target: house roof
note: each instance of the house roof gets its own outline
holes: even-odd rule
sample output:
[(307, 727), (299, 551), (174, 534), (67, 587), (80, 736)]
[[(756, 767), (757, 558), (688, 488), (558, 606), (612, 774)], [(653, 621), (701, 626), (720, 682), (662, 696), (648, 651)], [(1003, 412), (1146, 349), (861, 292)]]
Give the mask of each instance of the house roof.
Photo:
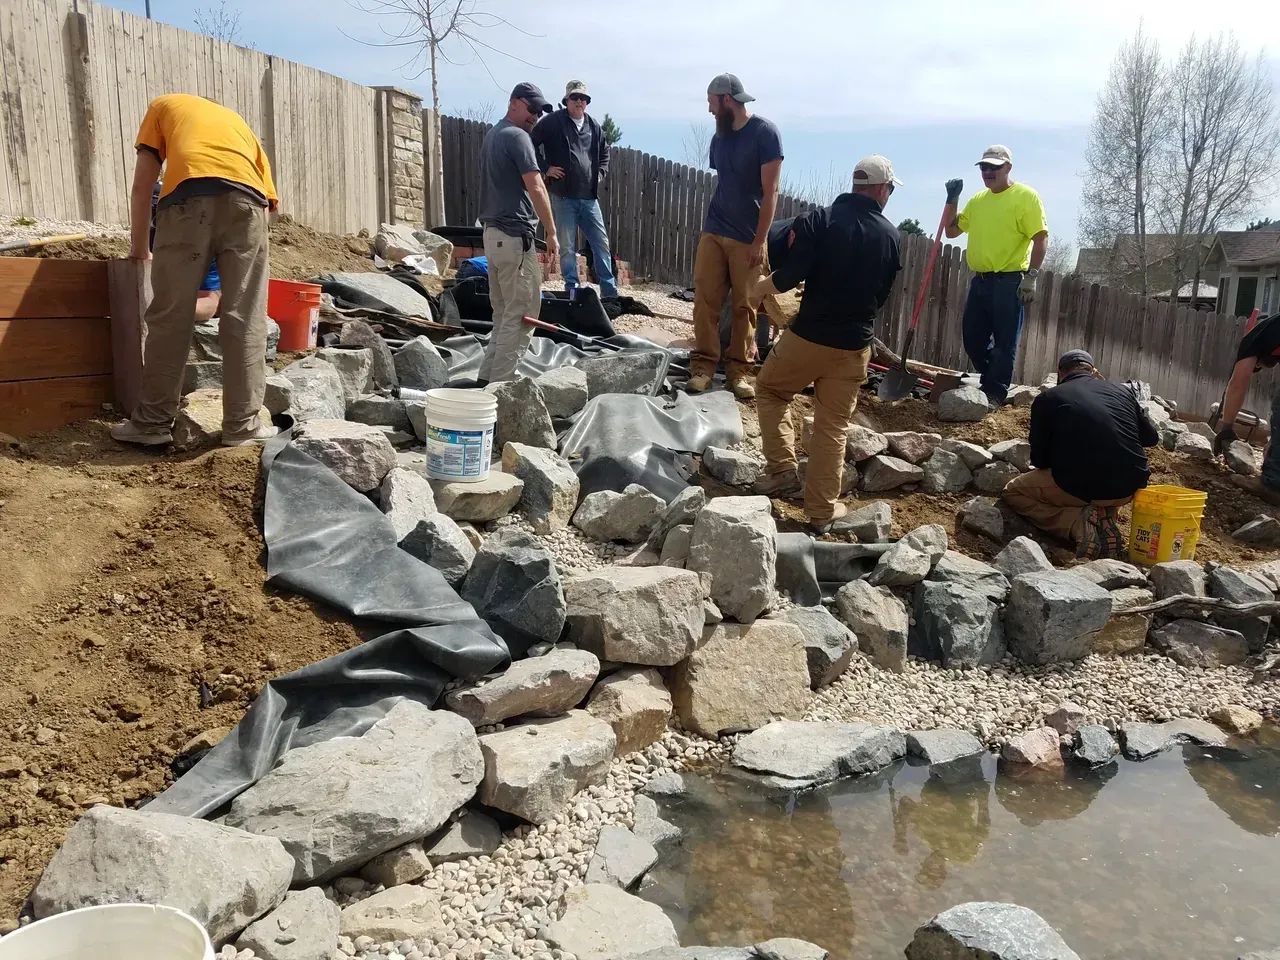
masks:
[[(1218, 287), (1200, 280), (1197, 298), (1206, 299), (1216, 299), (1218, 292)], [(1178, 293), (1178, 299), (1192, 299), (1193, 282), (1188, 282), (1180, 287)], [(1158, 298), (1169, 298), (1172, 290), (1166, 290), (1153, 295)]]
[(1246, 265), (1280, 263), (1280, 232), (1265, 230), (1251, 231), (1220, 231), (1216, 236), (1217, 242), (1221, 244), (1224, 258), (1230, 265)]
[(1076, 266), (1076, 273), (1087, 278), (1102, 278), (1107, 275), (1111, 259), (1111, 250), (1107, 248), (1081, 247), (1079, 251)]

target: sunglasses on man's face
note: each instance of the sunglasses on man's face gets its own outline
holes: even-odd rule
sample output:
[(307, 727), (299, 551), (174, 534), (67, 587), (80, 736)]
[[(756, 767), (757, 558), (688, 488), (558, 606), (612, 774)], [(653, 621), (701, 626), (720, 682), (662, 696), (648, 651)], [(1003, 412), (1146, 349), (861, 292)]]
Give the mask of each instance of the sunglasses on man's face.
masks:
[(576, 93), (569, 95), (568, 100), (575, 102), (580, 102), (589, 103), (590, 99), (588, 96)]
[(1004, 165), (1002, 164), (998, 165), (988, 164), (980, 164), (979, 167), (982, 173), (995, 173), (1002, 169)]

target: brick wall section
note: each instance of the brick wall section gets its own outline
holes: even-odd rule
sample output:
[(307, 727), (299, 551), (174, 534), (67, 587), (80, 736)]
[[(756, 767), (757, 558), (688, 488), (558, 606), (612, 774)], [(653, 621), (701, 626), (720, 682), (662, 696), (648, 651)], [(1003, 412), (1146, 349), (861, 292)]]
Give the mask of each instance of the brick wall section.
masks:
[(407, 91), (392, 87), (379, 87), (385, 98), (385, 117), (386, 155), (389, 165), (389, 178), (388, 187), (391, 221), (397, 223), (406, 223), (418, 226), (424, 225), (426, 169), (425, 163), (421, 98)]

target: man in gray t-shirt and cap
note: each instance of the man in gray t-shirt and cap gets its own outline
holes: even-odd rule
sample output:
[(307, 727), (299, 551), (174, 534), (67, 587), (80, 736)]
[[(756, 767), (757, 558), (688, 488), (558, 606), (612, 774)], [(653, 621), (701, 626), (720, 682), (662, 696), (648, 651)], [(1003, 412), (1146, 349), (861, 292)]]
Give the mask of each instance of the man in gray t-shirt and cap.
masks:
[(547, 226), (547, 249), (554, 262), (559, 253), (551, 207), (530, 134), (542, 115), (553, 110), (536, 85), (521, 82), (512, 90), (506, 115), (485, 135), (480, 152), (480, 219), (488, 268), (490, 297), (493, 313), (493, 327), (479, 373), (480, 384), (511, 379), (528, 346), (533, 330), (521, 320), (525, 316), (539, 316), (542, 275), (533, 240), (538, 220)]

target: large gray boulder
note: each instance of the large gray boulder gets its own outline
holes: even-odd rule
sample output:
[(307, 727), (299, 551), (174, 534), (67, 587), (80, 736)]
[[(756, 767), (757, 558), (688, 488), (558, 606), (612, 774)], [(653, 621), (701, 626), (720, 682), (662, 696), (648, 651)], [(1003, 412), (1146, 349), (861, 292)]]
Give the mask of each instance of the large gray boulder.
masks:
[(1011, 587), (1008, 579), (996, 568), (959, 552), (948, 550), (934, 566), (926, 580), (934, 582), (957, 584), (980, 593), (996, 603), (1004, 603)]
[(483, 523), (498, 519), (510, 513), (518, 503), (523, 493), (524, 484), (519, 478), (507, 473), (491, 469), (487, 477), (477, 482), (441, 481), (432, 481), (438, 510), (456, 520)]
[[(266, 378), (263, 405), (273, 417), (290, 409), (293, 400), (294, 384), (291, 379), (280, 374), (269, 374)], [(221, 378), (221, 372), (219, 368), (219, 382)]]
[(345, 347), (366, 347), (371, 351), (373, 360), (372, 379), (374, 386), (381, 389), (389, 388), (398, 384), (393, 355), (387, 342), (364, 321), (354, 320), (343, 324), (340, 334), (340, 344)]
[(995, 443), (989, 447), (989, 450), (996, 459), (1013, 465), (1021, 472), (1032, 470), (1031, 457), (1031, 447), (1029, 441), (1017, 439), (1012, 439)]
[(632, 895), (612, 884), (593, 883), (571, 889), (564, 895), (565, 909), (561, 918), (550, 925), (548, 937), (551, 943), (565, 953), (572, 954), (579, 960), (611, 960), (651, 951), (678, 948), (679, 942), (674, 925), (659, 906)]
[(594, 398), (603, 394), (615, 393), (624, 394), (650, 394), (655, 384), (659, 371), (668, 365), (668, 358), (664, 351), (654, 350), (632, 353), (615, 353), (580, 360), (576, 366), (586, 374), (589, 398)]
[(351, 487), (366, 494), (378, 488), (386, 476), (397, 463), (395, 451), (384, 432), (375, 427), (346, 421), (341, 419), (311, 419), (300, 425), (295, 432), (292, 442), (302, 451), (328, 467)]
[(908, 756), (918, 759), (929, 765), (931, 774), (948, 783), (957, 783), (982, 779), (982, 759), (987, 753), (985, 746), (971, 733), (963, 730), (943, 728), (906, 733), (906, 751)]
[(1149, 573), (1150, 583), (1157, 599), (1162, 600), (1174, 596), (1191, 596), (1202, 597), (1206, 596), (1206, 577), (1203, 567), (1198, 563), (1188, 560), (1180, 560), (1154, 564)]
[(793, 606), (773, 615), (772, 619), (788, 622), (800, 628), (803, 634), (811, 688), (817, 690), (835, 681), (847, 669), (858, 646), (857, 636), (822, 606)]
[(944, 438), (939, 445), (941, 449), (958, 455), (968, 468), (972, 471), (993, 462), (994, 457), (987, 449), (977, 444), (950, 438)]
[(904, 671), (907, 653), (908, 619), (905, 604), (886, 587), (874, 587), (862, 580), (853, 580), (841, 587), (836, 596), (836, 605), (841, 617), (850, 627), (858, 638), (861, 650), (878, 666), (897, 672)]
[(1150, 585), (1147, 576), (1137, 566), (1115, 559), (1099, 559), (1071, 567), (1069, 572), (1088, 580), (1110, 591), (1126, 588), (1146, 588)]
[(630, 484), (621, 491), (604, 490), (591, 493), (583, 498), (572, 518), (572, 523), (590, 537), (597, 540), (636, 543), (646, 540), (668, 506), (664, 501), (639, 484)]
[(658, 666), (673, 666), (694, 651), (704, 631), (703, 589), (700, 578), (694, 572), (667, 567), (613, 567), (566, 579), (563, 590), (567, 606), (567, 639), (610, 662)]
[(1224, 451), (1224, 461), (1232, 473), (1244, 476), (1256, 476), (1260, 471), (1258, 459), (1255, 455), (1255, 448), (1246, 441), (1236, 440), (1229, 443)]
[[(1267, 514), (1262, 514), (1238, 528), (1231, 535), (1235, 540), (1257, 546), (1272, 548), (1280, 546), (1280, 520)], [(270, 409), (270, 403), (266, 406)]]
[(994, 558), (993, 565), (1010, 581), (1024, 574), (1051, 571), (1055, 569), (1045, 554), (1042, 547), (1029, 537), (1021, 536), (1010, 541)]
[(422, 521), (436, 514), (434, 494), (428, 481), (418, 472), (402, 467), (394, 467), (387, 474), (379, 488), (379, 507), (391, 522), (398, 539), (402, 539)]
[(484, 770), (479, 744), (470, 723), (449, 711), (434, 711), (412, 700), (398, 703), (361, 737), (341, 737), (290, 750), (270, 772), (233, 801), (225, 823), (248, 832), (278, 838), (295, 861), (293, 883), (306, 884), (338, 877), (384, 852), (433, 832), (475, 794)]
[(768, 786), (787, 789), (804, 789), (824, 784), (841, 777), (872, 773), (905, 756), (906, 746), (902, 732), (896, 728), (859, 723), (809, 722), (779, 720), (768, 724), (740, 739), (733, 750), (732, 762), (735, 766), (761, 776)]
[(1221, 667), (1241, 664), (1249, 657), (1250, 649), (1247, 638), (1238, 631), (1191, 619), (1179, 619), (1151, 631), (1148, 637), (1155, 648), (1183, 666), (1204, 668)]
[(832, 528), (832, 534), (849, 534), (854, 536), (859, 543), (879, 543), (888, 541), (892, 527), (892, 507), (884, 501), (877, 501), (865, 506), (852, 510), (843, 517), (836, 521)]
[(278, 374), (290, 382), (292, 389), (288, 408), (295, 421), (300, 422), (316, 419), (323, 420), (340, 420), (344, 418), (346, 405), (344, 387), (339, 372), (332, 364), (314, 357), (305, 357), (286, 366)]
[(616, 746), (616, 738), (609, 724), (578, 709), (562, 717), (532, 720), (480, 737), (480, 747), (484, 755), (485, 771), (479, 794), (481, 803), (537, 824), (545, 823), (564, 811), (572, 798), (584, 788), (604, 783)]
[(1077, 729), (1074, 736), (1074, 744), (1071, 755), (1074, 759), (1091, 767), (1101, 766), (1112, 761), (1119, 752), (1119, 748), (1113, 736), (1107, 728), (1099, 724), (1085, 724)]
[(1000, 494), (1009, 481), (1021, 474), (1018, 468), (1007, 462), (997, 460), (973, 471), (973, 486), (983, 493), (994, 495)]
[(521, 377), (516, 379), (489, 384), (485, 389), (496, 397), (497, 407), (494, 441), (494, 448), (501, 451), (509, 442), (554, 450), (558, 444), (551, 418), (540, 388), (534, 380)]
[(702, 453), (702, 467), (711, 477), (727, 485), (740, 486), (749, 485), (759, 478), (762, 470), (762, 463), (748, 454), (717, 447), (709, 446)]
[(710, 573), (712, 578), (711, 597), (725, 616), (744, 623), (754, 620), (773, 603), (776, 568), (776, 528), (768, 497), (717, 497), (699, 512), (695, 521), (686, 568), (692, 571)]
[[(1208, 594), (1230, 603), (1250, 603), (1275, 600), (1275, 596), (1271, 588), (1250, 574), (1225, 566), (1216, 566), (1208, 576)], [(1218, 621), (1243, 635), (1250, 653), (1260, 653), (1266, 643), (1271, 621), (1271, 616), (1259, 616), (1246, 619), (1234, 618)]]
[(683, 836), (683, 830), (662, 818), (657, 803), (648, 796), (636, 795), (634, 799), (634, 812), (632, 832), (638, 837), (656, 847), (678, 840)]
[(860, 466), (862, 490), (869, 492), (883, 492), (910, 484), (918, 483), (923, 479), (924, 471), (921, 467), (897, 457), (880, 454), (873, 456)]
[(461, 596), (513, 649), (514, 655), (538, 642), (554, 643), (559, 640), (566, 620), (566, 601), (553, 553), (531, 534), (512, 528), (505, 528), (489, 536), (478, 551), (459, 592)]
[(360, 397), (370, 391), (372, 379), (373, 353), (367, 348), (322, 347), (316, 350), (314, 357), (334, 365), (342, 382), (344, 398), (348, 408)]
[(1006, 636), (1010, 652), (1025, 664), (1042, 665), (1081, 659), (1091, 652), (1094, 637), (1105, 625), (1111, 613), (1112, 601), (1109, 593), (1096, 585), (1070, 574), (1055, 571), (1027, 574), (1014, 578), (1005, 615)]
[(546, 408), (552, 418), (561, 419), (572, 417), (584, 408), (589, 397), (588, 384), (585, 372), (576, 366), (564, 365), (541, 374), (535, 381), (541, 391)]
[(953, 907), (939, 914), (916, 930), (914, 938), (904, 953), (908, 960), (1080, 960), (1079, 956), (1069, 948), (1056, 931), (1037, 914), (1026, 908), (1012, 904), (992, 902), (970, 902)]
[(358, 292), (361, 297), (362, 305), (410, 317), (433, 319), (430, 302), (422, 295), (390, 275), (377, 272), (341, 273), (321, 274), (316, 283), (335, 282)]
[(888, 449), (888, 441), (884, 435), (861, 425), (854, 424), (849, 427), (846, 446), (846, 458), (852, 462), (859, 463), (884, 452)]
[(417, 336), (394, 353), (394, 365), (399, 385), (417, 390), (428, 390), (441, 388), (447, 385), (449, 378), (448, 364), (430, 339), (425, 336)]
[(947, 669), (972, 667), (998, 662), (1006, 652), (1003, 625), (997, 604), (985, 594), (964, 583), (927, 581), (917, 585), (914, 594), (914, 634), (933, 659), (940, 660)]
[(1192, 459), (1207, 462), (1212, 460), (1214, 456), (1212, 441), (1189, 430), (1177, 436), (1174, 447), (1175, 452), (1184, 454)]
[(600, 680), (592, 691), (586, 710), (594, 716), (610, 724), (617, 739), (616, 754), (620, 757), (641, 750), (659, 740), (666, 731), (672, 710), (672, 701), (660, 674), (655, 668), (623, 668)]
[(979, 387), (968, 385), (943, 392), (939, 399), (937, 414), (939, 419), (945, 422), (975, 422), (984, 419), (989, 411), (987, 397)]
[(407, 411), (407, 404), (398, 398), (369, 394), (348, 402), (346, 416), (348, 420), (373, 426), (385, 426), (409, 435), (414, 433), (414, 427)]
[(525, 484), (519, 503), (519, 511), (532, 525), (537, 533), (545, 534), (566, 529), (577, 506), (580, 487), (578, 478), (569, 464), (553, 450), (509, 441), (502, 448), (503, 472), (519, 478)]
[(706, 505), (708, 498), (704, 490), (700, 486), (692, 485), (679, 492), (667, 505), (659, 519), (654, 526), (648, 542), (651, 546), (661, 549), (670, 531), (678, 526), (693, 524), (698, 514)]
[(928, 575), (934, 563), (941, 559), (947, 549), (948, 539), (944, 528), (935, 523), (914, 529), (882, 554), (868, 579), (871, 586), (907, 586), (920, 581)]
[(224, 943), (284, 900), (295, 865), (279, 840), (192, 818), (99, 805), (91, 808), (72, 826), (29, 897), (36, 920), (84, 907), (116, 903), (140, 903), (174, 907), (189, 914), (204, 926), (215, 945)]
[(599, 673), (600, 663), (595, 655), (583, 650), (553, 650), (546, 655), (514, 661), (503, 673), (451, 691), (445, 696), (448, 708), (463, 716), (476, 727), (492, 725), (514, 717), (552, 717), (562, 715), (580, 703), (586, 696)]
[(402, 536), (399, 542), (401, 548), (415, 557), (440, 571), (448, 583), (456, 589), (462, 584), (475, 559), (476, 551), (471, 541), (455, 521), (444, 514), (436, 513), (420, 518), (409, 531)]
[(925, 492), (932, 493), (957, 492), (962, 491), (972, 482), (973, 474), (957, 454), (939, 448), (921, 465), (924, 473), (920, 488)]
[(1225, 746), (1228, 742), (1229, 736), (1211, 723), (1196, 719), (1180, 719), (1161, 723), (1126, 722), (1120, 725), (1118, 733), (1124, 756), (1130, 760), (1145, 760), (1177, 745), (1192, 744), (1202, 746)]
[(911, 431), (896, 431), (884, 433), (889, 446), (889, 451), (893, 456), (912, 464), (920, 464), (929, 458), (943, 439), (940, 434)]
[(588, 884), (601, 883), (612, 884), (623, 889), (630, 889), (658, 861), (658, 853), (652, 844), (623, 827), (610, 825), (602, 828), (585, 879)]
[(288, 893), (282, 904), (269, 914), (251, 925), (240, 935), (235, 944), (237, 951), (250, 950), (260, 960), (330, 960), (339, 936), (341, 912), (338, 906), (327, 898), (319, 886)]
[(777, 718), (798, 719), (812, 699), (803, 633), (793, 624), (761, 618), (748, 626), (725, 622), (708, 629), (701, 646), (672, 670), (670, 681), (674, 707), (686, 729), (712, 739), (727, 733), (756, 729)]

